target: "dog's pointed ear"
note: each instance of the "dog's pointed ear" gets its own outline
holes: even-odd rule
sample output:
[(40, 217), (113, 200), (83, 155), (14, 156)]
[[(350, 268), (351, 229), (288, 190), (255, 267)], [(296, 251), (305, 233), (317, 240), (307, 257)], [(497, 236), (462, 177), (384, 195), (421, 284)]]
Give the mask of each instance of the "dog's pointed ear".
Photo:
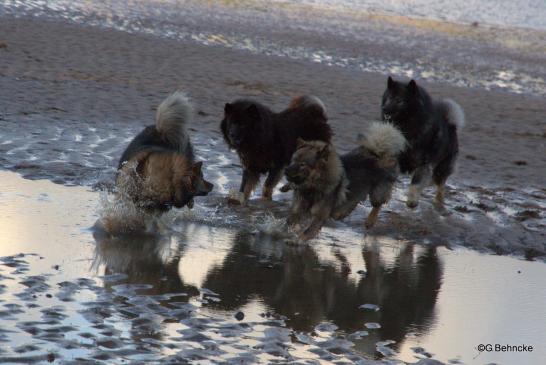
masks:
[(258, 108), (255, 104), (252, 104), (248, 106), (246, 110), (247, 112), (255, 121), (259, 121), (261, 118)]
[(392, 89), (391, 90), (395, 87), (395, 82), (391, 76), (389, 76), (388, 79), (387, 85), (388, 89)]
[(415, 94), (418, 92), (418, 87), (416, 81), (412, 79), (408, 84), (407, 88), (410, 93)]
[(226, 103), (224, 107), (224, 112), (227, 114), (231, 113), (233, 105), (229, 103)]
[(317, 159), (327, 161), (330, 153), (330, 149), (328, 144), (325, 145), (325, 146), (320, 149), (317, 153)]
[(202, 169), (202, 161), (201, 161), (194, 163), (192, 166), (192, 172), (195, 174), (200, 174)]
[(306, 144), (306, 141), (301, 138), (298, 137), (296, 143), (297, 150), (298, 149), (302, 147)]

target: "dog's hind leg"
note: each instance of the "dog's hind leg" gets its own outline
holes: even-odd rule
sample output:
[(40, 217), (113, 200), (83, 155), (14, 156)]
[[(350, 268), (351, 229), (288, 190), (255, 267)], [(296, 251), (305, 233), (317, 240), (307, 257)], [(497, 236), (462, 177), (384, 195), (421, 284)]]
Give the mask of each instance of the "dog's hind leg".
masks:
[(377, 186), (371, 191), (370, 196), (370, 201), (372, 205), (372, 209), (365, 222), (366, 229), (370, 229), (376, 224), (379, 213), (383, 205), (389, 201), (391, 197), (392, 193), (393, 183), (390, 183)]
[(422, 191), (429, 183), (431, 175), (430, 165), (424, 165), (417, 168), (414, 173), (412, 179), (408, 192), (406, 204), (409, 208), (413, 208), (417, 207)]
[(275, 168), (270, 170), (264, 184), (262, 192), (262, 197), (267, 200), (272, 200), (272, 194), (275, 187), (279, 182), (282, 178), (284, 172), (284, 168)]
[(435, 200), (435, 204), (438, 208), (442, 208), (444, 204), (445, 192), (445, 184), (448, 178), (454, 170), (455, 160), (456, 156), (447, 156), (449, 157), (443, 160), (439, 164), (434, 167), (432, 177), (433, 181), (437, 188), (436, 193)]
[(331, 215), (334, 220), (342, 220), (348, 216), (356, 207), (358, 204), (360, 200), (354, 199), (349, 199), (339, 206), (335, 208)]
[(435, 202), (436, 208), (443, 209), (445, 194), (445, 184), (448, 178), (454, 171), (459, 149), (457, 131), (455, 125), (450, 127), (449, 141), (446, 147), (446, 153), (444, 158), (434, 166), (432, 175), (433, 181), (437, 187)]

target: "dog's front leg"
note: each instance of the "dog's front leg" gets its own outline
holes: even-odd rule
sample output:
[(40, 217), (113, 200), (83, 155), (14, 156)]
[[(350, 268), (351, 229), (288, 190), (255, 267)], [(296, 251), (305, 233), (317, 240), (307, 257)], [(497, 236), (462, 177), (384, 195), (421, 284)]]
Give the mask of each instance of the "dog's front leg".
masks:
[(249, 198), (251, 194), (255, 188), (259, 180), (259, 173), (257, 173), (248, 169), (244, 169), (241, 183), (239, 191), (243, 196), (243, 201), (240, 203), (243, 205), (247, 205)]
[(284, 168), (283, 167), (279, 168), (274, 168), (270, 170), (266, 179), (264, 185), (262, 193), (262, 197), (267, 200), (272, 200), (272, 194), (275, 187), (282, 178), (284, 172)]
[(377, 205), (379, 206), (373, 206), (371, 211), (366, 220), (364, 224), (365, 224), (366, 229), (368, 229), (372, 228), (375, 224), (377, 220), (381, 207), (381, 205)]
[(410, 187), (408, 192), (406, 205), (410, 208), (414, 208), (417, 207), (422, 191), (429, 183), (431, 176), (431, 171), (429, 165), (424, 165), (417, 168), (414, 173), (412, 179)]
[(290, 213), (287, 219), (287, 225), (290, 226), (294, 226), (300, 222), (302, 217), (303, 211), (302, 207), (303, 203), (303, 202), (301, 198), (297, 192), (295, 190), (293, 197)]
[(317, 236), (323, 226), (330, 215), (331, 209), (328, 204), (320, 204), (320, 205), (312, 207), (311, 211), (312, 215), (312, 220), (308, 228), (299, 236), (300, 240), (305, 241), (309, 240)]

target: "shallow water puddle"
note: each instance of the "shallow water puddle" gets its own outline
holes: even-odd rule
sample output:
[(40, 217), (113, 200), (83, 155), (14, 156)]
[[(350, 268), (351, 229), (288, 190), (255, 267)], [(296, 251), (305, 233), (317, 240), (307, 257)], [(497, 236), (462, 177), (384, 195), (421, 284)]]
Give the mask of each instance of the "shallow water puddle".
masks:
[[(183, 212), (168, 235), (115, 238), (91, 229), (97, 218), (98, 194), (79, 187), (65, 187), (45, 181), (27, 181), (13, 173), (1, 172), (0, 217), (0, 363), (82, 363), (88, 362), (109, 364), (134, 363), (174, 363), (190, 359), (196, 362), (360, 362), (366, 365), (384, 357), (411, 362), (430, 357), (446, 362), (452, 360), (472, 364), (503, 363), (540, 364), (545, 357), (546, 264), (509, 257), (488, 255), (461, 248), (451, 250), (398, 240), (384, 236), (363, 236), (346, 227), (326, 228), (321, 239), (308, 245), (288, 245), (252, 231), (252, 224), (242, 224), (234, 220), (223, 226), (184, 221), (188, 215)], [(533, 345), (533, 353), (477, 353), (477, 345), (496, 344)], [(209, 216), (208, 207), (196, 207)]]

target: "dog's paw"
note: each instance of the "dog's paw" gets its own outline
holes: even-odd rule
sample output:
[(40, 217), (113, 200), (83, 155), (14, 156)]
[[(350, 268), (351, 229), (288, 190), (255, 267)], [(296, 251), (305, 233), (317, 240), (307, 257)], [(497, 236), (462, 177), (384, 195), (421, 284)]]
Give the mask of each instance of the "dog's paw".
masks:
[(407, 207), (413, 209), (417, 207), (419, 203), (420, 192), (416, 186), (412, 184), (409, 188), (408, 194), (407, 195), (407, 199), (406, 203)]
[(408, 199), (406, 203), (407, 207), (411, 209), (415, 209), (418, 205), (419, 202), (416, 200), (410, 200)]
[(299, 234), (298, 239), (303, 242), (305, 242), (314, 238), (318, 235), (319, 232), (316, 231), (308, 228), (301, 233)]
[(291, 213), (287, 218), (286, 221), (286, 225), (289, 227), (294, 228), (297, 224), (299, 222), (299, 218), (297, 214), (295, 214)]
[(298, 240), (301, 242), (305, 242), (313, 238), (312, 236), (304, 232), (298, 235)]
[(331, 218), (337, 221), (341, 221), (345, 219), (349, 214), (349, 213), (342, 211), (338, 211), (331, 214)]
[(432, 205), (436, 212), (442, 216), (448, 216), (452, 214), (445, 206), (443, 202), (439, 202), (435, 200)]
[(370, 229), (375, 225), (376, 221), (375, 219), (367, 219), (364, 223), (364, 225), (366, 229)]
[(283, 185), (280, 189), (280, 191), (284, 193), (284, 192), (288, 192), (288, 191), (292, 190), (292, 188), (290, 184), (287, 184)]
[(233, 205), (241, 205), (241, 201), (237, 199), (234, 199), (230, 197), (228, 197), (227, 200), (228, 204)]
[(229, 192), (227, 199), (228, 204), (235, 205), (239, 205), (246, 206), (246, 202), (244, 198), (244, 194), (243, 193), (238, 191), (233, 190)]
[(194, 206), (194, 200), (193, 198), (189, 200), (187, 204), (188, 209), (190, 209), (191, 210)]

